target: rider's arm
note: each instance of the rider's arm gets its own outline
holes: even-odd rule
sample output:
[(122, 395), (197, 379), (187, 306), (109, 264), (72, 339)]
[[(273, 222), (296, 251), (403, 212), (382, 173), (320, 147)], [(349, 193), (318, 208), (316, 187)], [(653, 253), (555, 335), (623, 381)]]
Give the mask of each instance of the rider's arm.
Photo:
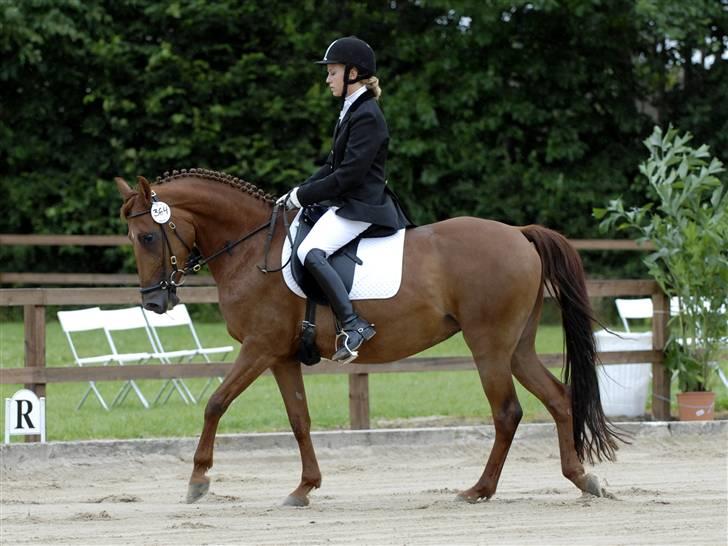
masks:
[(357, 116), (351, 119), (347, 144), (343, 159), (338, 168), (324, 177), (300, 187), (297, 197), (301, 204), (305, 206), (318, 202), (344, 196), (347, 192), (361, 183), (381, 148), (386, 142), (388, 136), (385, 122), (381, 116), (377, 116), (372, 112), (357, 112)]
[(316, 172), (300, 185), (308, 184), (319, 179), (323, 178), (332, 172), (333, 168), (333, 152), (330, 152), (323, 166), (319, 168)]

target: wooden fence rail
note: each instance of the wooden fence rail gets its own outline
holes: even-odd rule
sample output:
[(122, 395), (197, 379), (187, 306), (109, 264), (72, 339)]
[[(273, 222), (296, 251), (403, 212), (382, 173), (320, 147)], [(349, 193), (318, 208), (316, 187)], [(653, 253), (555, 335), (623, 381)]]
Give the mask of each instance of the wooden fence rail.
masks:
[[(122, 235), (68, 235), (46, 234), (0, 234), (0, 246), (121, 246), (130, 244), (129, 238)], [(578, 250), (649, 250), (655, 247), (650, 243), (638, 243), (634, 241), (625, 239), (571, 239), (570, 241)]]
[(0, 246), (117, 246), (126, 245), (130, 243), (129, 239), (125, 236), (121, 235), (68, 235), (46, 234), (0, 234)]
[[(230, 370), (231, 363), (207, 363), (140, 365), (120, 367), (46, 367), (46, 306), (137, 305), (141, 302), (138, 288), (35, 288), (31, 289), (0, 289), (0, 306), (24, 306), (25, 368), (7, 368), (0, 370), (0, 384), (22, 384), (44, 397), (47, 384), (52, 382), (103, 381), (135, 379), (159, 379), (222, 376)], [(670, 415), (670, 379), (663, 366), (668, 314), (668, 300), (654, 281), (636, 280), (613, 280), (609, 281), (588, 281), (587, 287), (591, 297), (625, 296), (652, 297), (654, 310), (652, 325), (653, 350), (599, 353), (603, 364), (639, 362), (651, 362), (653, 374), (652, 414), (656, 419), (668, 419)], [(470, 357), (415, 358), (383, 364), (356, 364), (342, 366), (327, 360), (314, 367), (304, 367), (305, 374), (349, 374), (351, 429), (369, 428), (370, 420), (368, 375), (372, 373), (472, 370), (475, 365)], [(187, 303), (217, 303), (217, 287), (186, 287), (179, 288), (180, 298)], [(541, 354), (540, 358), (548, 367), (562, 366), (563, 354)]]
[[(0, 272), (0, 285), (50, 285), (73, 286), (134, 286), (138, 284), (138, 277), (134, 274), (80, 273)], [(0, 247), (5, 246), (123, 246), (131, 244), (127, 237), (119, 235), (64, 235), (42, 234), (0, 234)], [(630, 240), (619, 240), (573, 239), (569, 241), (578, 249), (584, 251), (642, 251), (652, 249), (651, 243), (639, 244)], [(203, 286), (214, 285), (214, 280), (208, 275), (188, 276), (187, 283), (194, 286)]]
[[(197, 378), (223, 376), (232, 368), (233, 362), (170, 364), (150, 364), (127, 366), (42, 367), (8, 368), (2, 370), (2, 384), (39, 384), (61, 382), (105, 381), (125, 381), (131, 379), (146, 379)], [(355, 363), (345, 366), (326, 360), (317, 365), (302, 368), (307, 375), (326, 374), (356, 374), (475, 370), (474, 363), (471, 357), (413, 357), (402, 360), (381, 364), (359, 364)], [(601, 353), (603, 364), (620, 364), (638, 361), (645, 362), (660, 360), (662, 354), (658, 351), (643, 350)], [(564, 356), (560, 353), (538, 355), (542, 362), (548, 367), (560, 367)]]
[[(114, 274), (92, 273), (26, 273), (0, 272), (0, 285), (44, 285), (87, 286), (136, 286), (140, 283), (137, 274)], [(190, 275), (186, 277), (186, 284), (194, 286), (207, 286), (216, 284), (210, 275), (200, 275)]]

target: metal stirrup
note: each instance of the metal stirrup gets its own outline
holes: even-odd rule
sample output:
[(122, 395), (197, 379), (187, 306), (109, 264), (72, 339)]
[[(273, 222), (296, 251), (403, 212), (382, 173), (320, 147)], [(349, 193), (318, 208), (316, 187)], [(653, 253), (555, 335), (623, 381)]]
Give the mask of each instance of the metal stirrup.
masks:
[[(349, 347), (348, 342), (350, 338), (349, 334), (343, 330), (336, 336), (335, 343), (335, 349), (334, 354), (342, 348), (346, 349), (349, 355), (345, 360), (338, 360), (336, 361), (343, 364), (347, 364), (355, 360), (358, 356), (358, 350), (353, 350)], [(339, 348), (339, 338), (343, 336), (345, 338), (342, 343)], [(360, 334), (363, 328), (358, 329)], [(362, 335), (362, 345), (364, 340)]]

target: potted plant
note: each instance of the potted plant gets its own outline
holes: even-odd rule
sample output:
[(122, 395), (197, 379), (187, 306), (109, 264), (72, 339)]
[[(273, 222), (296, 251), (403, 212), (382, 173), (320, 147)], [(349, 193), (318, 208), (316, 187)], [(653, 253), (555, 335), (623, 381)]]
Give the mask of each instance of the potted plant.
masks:
[(689, 146), (692, 136), (688, 133), (681, 136), (672, 126), (665, 133), (657, 126), (645, 143), (651, 156), (640, 165), (640, 171), (648, 180), (648, 202), (642, 206), (626, 209), (621, 198), (611, 201), (606, 209), (594, 209), (594, 216), (601, 221), (600, 228), (604, 231), (613, 229), (630, 230), (638, 234), (638, 242), (651, 241), (656, 249), (643, 259), (649, 272), (671, 300), (670, 336), (666, 350), (666, 366), (678, 377), (678, 405), (683, 404), (680, 419), (712, 419), (715, 395), (711, 390), (718, 364), (714, 361), (728, 335), (728, 185), (718, 176), (726, 170), (717, 158), (711, 158), (708, 147), (704, 145), (696, 149)]

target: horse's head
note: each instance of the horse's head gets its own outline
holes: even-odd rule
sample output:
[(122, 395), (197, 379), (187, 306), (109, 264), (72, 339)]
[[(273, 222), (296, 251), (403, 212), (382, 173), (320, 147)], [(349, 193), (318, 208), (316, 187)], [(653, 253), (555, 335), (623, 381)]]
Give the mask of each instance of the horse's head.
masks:
[(175, 289), (183, 283), (186, 272), (185, 265), (192, 252), (195, 240), (195, 229), (188, 215), (174, 208), (174, 203), (165, 202), (162, 195), (157, 195), (144, 177), (138, 177), (138, 190), (132, 189), (126, 181), (121, 178), (114, 179), (124, 202), (121, 208), (121, 217), (128, 222), (128, 236), (132, 244), (141, 285), (142, 302), (145, 309), (162, 314), (180, 302)]

